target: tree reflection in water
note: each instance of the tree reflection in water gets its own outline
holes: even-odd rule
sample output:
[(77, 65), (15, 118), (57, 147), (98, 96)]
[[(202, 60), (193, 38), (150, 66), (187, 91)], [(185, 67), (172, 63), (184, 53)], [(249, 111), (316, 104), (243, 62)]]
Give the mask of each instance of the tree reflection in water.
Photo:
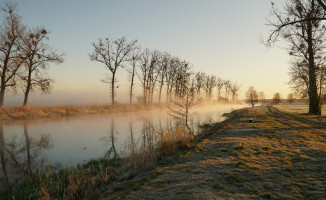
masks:
[(113, 135), (115, 134), (114, 131), (115, 131), (114, 126), (114, 119), (112, 116), (111, 121), (111, 129), (109, 134), (111, 135), (101, 138), (101, 140), (103, 140), (108, 146), (111, 142), (111, 145), (109, 146), (111, 146), (105, 154), (105, 157), (108, 158), (118, 158), (119, 156), (116, 149), (115, 144), (116, 137)]
[(25, 178), (34, 174), (39, 167), (40, 169), (47, 160), (45, 157), (41, 157), (43, 151), (52, 147), (53, 145), (49, 136), (50, 135), (42, 135), (39, 137), (33, 137), (29, 135), (28, 126), (25, 122), (23, 125), (24, 132), (20, 137), (15, 134), (9, 137), (5, 137), (4, 126), (1, 122), (0, 127), (0, 146), (1, 168), (1, 184), (2, 184), (0, 188), (9, 189), (12, 184), (17, 184)]

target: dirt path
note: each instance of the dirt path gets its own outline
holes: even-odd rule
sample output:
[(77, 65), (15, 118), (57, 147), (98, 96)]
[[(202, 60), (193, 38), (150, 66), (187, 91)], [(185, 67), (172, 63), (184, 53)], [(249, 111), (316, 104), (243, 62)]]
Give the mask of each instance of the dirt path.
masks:
[(125, 195), (118, 198), (123, 199), (265, 199), (326, 199), (326, 126), (292, 116), (271, 107), (261, 107), (256, 110), (256, 119), (254, 124), (248, 123), (249, 110), (244, 110), (238, 119), (229, 125), (229, 130), (219, 133), (213, 125), (208, 131), (215, 132), (208, 138), (200, 142), (194, 148), (183, 155), (175, 162), (167, 166), (163, 166), (159, 175)]

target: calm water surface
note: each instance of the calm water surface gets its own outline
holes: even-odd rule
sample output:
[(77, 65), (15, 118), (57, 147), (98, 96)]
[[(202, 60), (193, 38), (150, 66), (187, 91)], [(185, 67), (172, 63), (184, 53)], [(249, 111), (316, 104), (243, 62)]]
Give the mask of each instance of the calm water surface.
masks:
[[(143, 141), (143, 136), (147, 130), (154, 130), (169, 129), (175, 127), (175, 120), (168, 115), (168, 110), (164, 109), (156, 109), (149, 111), (102, 115), (66, 118), (58, 120), (52, 120), (12, 123), (0, 125), (0, 142), (1, 170), (0, 175), (3, 183), (4, 174), (17, 174), (25, 175), (39, 166), (45, 166), (49, 164), (58, 168), (65, 167), (88, 161), (88, 160), (103, 157), (111, 157), (115, 155), (122, 156), (128, 154), (128, 145), (132, 142), (138, 145)], [(191, 118), (190, 125), (192, 129), (196, 132), (198, 125), (217, 122), (224, 120), (221, 114), (240, 108), (245, 107), (245, 105), (216, 105), (197, 108)]]

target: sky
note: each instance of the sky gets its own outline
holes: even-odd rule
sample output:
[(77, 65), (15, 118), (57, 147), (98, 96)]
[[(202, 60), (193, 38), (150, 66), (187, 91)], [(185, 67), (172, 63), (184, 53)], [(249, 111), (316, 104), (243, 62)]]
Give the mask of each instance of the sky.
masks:
[[(38, 105), (102, 104), (110, 102), (109, 87), (100, 81), (107, 72), (102, 64), (90, 61), (88, 54), (92, 52), (91, 42), (97, 41), (98, 38), (118, 38), (124, 36), (129, 40), (137, 39), (142, 48), (156, 49), (168, 52), (192, 63), (195, 71), (201, 71), (242, 85), (240, 99), (244, 99), (244, 94), (250, 85), (258, 91), (264, 91), (267, 98), (271, 98), (275, 92), (280, 92), (284, 99), (290, 91), (288, 83), (290, 59), (286, 50), (286, 44), (282, 41), (273, 48), (267, 49), (260, 41), (260, 37), (267, 38), (270, 28), (266, 24), (266, 19), (270, 16), (270, 0), (252, 0), (248, 1), (238, 0), (227, 1), (223, 0), (167, 0), (163, 1), (155, 0), (98, 0), (94, 1), (86, 0), (17, 0), (18, 12), (22, 17), (22, 22), (30, 27), (43, 26), (50, 31), (50, 36), (49, 44), (60, 52), (65, 52), (64, 63), (50, 66), (49, 74), (56, 80), (50, 95), (42, 95), (38, 92), (32, 92), (29, 104)], [(117, 101), (122, 102), (127, 102), (128, 80), (124, 69), (119, 69), (118, 74), (118, 80)], [(5, 102), (6, 106), (21, 104), (23, 100), (20, 89), (17, 94), (8, 93)], [(5, 0), (0, 0), (0, 6), (4, 5)], [(138, 90), (136, 96), (140, 96), (142, 92)], [(285, 2), (279, 0), (275, 2)]]

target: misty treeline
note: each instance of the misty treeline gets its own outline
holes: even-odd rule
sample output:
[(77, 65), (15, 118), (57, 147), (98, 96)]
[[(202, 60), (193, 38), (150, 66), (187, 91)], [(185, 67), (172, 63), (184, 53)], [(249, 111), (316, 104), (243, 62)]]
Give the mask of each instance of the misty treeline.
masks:
[[(143, 96), (137, 96), (138, 103), (150, 104), (154, 102), (163, 103), (168, 103), (180, 98), (188, 97), (191, 99), (199, 99), (204, 97), (207, 100), (213, 100), (222, 102), (236, 101), (241, 86), (237, 83), (233, 83), (229, 80), (224, 80), (215, 76), (201, 72), (194, 72), (192, 64), (187, 61), (163, 51), (146, 49), (141, 49), (137, 40), (127, 41), (125, 37), (115, 39), (104, 38), (92, 43), (93, 51), (89, 54), (90, 60), (102, 63), (108, 71), (107, 77), (101, 81), (110, 85), (110, 92), (112, 105), (116, 103), (115, 98), (118, 87), (116, 84), (117, 80), (116, 76), (119, 68), (124, 68), (129, 73), (129, 103), (133, 104), (134, 92), (136, 86), (141, 86)], [(215, 100), (213, 98), (215, 92)]]
[(2, 15), (0, 29), (0, 107), (3, 107), (4, 103), (5, 93), (8, 91), (15, 93), (20, 91), (24, 93), (23, 106), (27, 105), (30, 92), (33, 90), (38, 89), (45, 93), (49, 92), (53, 81), (48, 75), (47, 71), (50, 63), (63, 63), (63, 54), (58, 54), (47, 42), (49, 39), (49, 31), (42, 26), (34, 27), (28, 27), (22, 23), (22, 18), (17, 12), (17, 4), (12, 2), (7, 2), (1, 10)]
[(288, 52), (292, 59), (292, 64), (290, 68), (290, 84), (293, 90), (294, 94), (300, 98), (309, 99), (309, 113), (321, 115), (321, 107), (326, 98), (326, 65), (325, 61), (326, 55), (325, 47), (326, 37), (326, 26), (325, 22), (326, 18), (326, 8), (324, 0), (288, 0), (282, 10), (280, 9), (272, 2), (272, 13), (271, 18), (268, 22), (268, 25), (272, 27), (271, 33), (267, 40), (267, 45), (271, 46), (281, 38), (288, 43)]

